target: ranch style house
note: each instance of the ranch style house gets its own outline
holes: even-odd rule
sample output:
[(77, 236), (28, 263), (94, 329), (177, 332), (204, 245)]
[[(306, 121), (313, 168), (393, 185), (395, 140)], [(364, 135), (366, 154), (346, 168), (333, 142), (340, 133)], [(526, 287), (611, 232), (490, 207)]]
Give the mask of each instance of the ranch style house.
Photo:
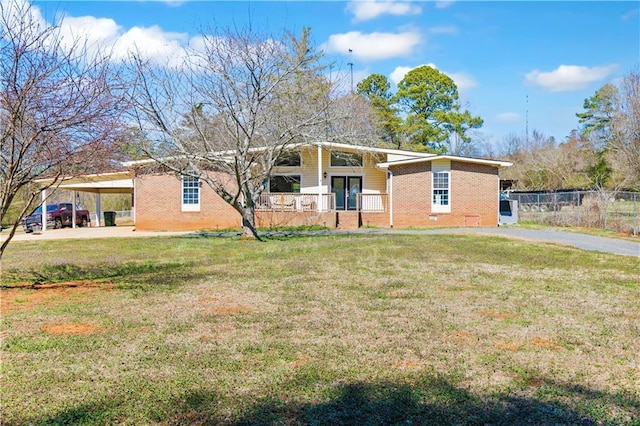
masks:
[[(355, 229), (367, 226), (389, 228), (458, 226), (499, 226), (500, 171), (513, 164), (503, 161), (332, 143), (294, 145), (273, 170), (266, 191), (262, 193), (256, 207), (256, 223), (258, 227), (318, 225), (334, 229)], [(121, 171), (70, 178), (62, 183), (58, 189), (97, 193), (94, 226), (101, 226), (100, 193), (130, 193), (132, 197), (132, 218), (137, 230), (212, 230), (241, 228), (241, 215), (205, 184), (195, 179), (144, 167), (150, 160), (125, 162)]]

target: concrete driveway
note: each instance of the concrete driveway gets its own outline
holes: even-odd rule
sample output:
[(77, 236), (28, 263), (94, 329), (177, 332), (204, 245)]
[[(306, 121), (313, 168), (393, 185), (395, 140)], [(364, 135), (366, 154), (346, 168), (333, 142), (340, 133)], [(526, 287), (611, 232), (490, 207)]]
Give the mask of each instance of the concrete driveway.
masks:
[[(571, 246), (585, 250), (597, 251), (622, 255), (640, 257), (640, 242), (609, 238), (557, 230), (544, 230), (524, 229), (516, 227), (493, 227), (491, 228), (452, 228), (415, 230), (389, 229), (363, 229), (356, 231), (344, 231), (349, 233), (386, 234), (410, 234), (419, 235), (442, 234), (476, 234), (500, 236), (512, 238), (518, 238), (533, 241), (548, 242)], [(175, 232), (136, 231), (133, 226), (116, 226), (114, 227), (88, 228), (66, 228), (55, 230), (48, 230), (39, 234), (26, 234), (20, 230), (12, 241), (33, 241), (55, 239), (68, 239), (87, 238), (170, 236), (195, 234), (189, 231)], [(3, 230), (0, 234), (0, 241), (4, 240), (8, 234), (7, 230)]]

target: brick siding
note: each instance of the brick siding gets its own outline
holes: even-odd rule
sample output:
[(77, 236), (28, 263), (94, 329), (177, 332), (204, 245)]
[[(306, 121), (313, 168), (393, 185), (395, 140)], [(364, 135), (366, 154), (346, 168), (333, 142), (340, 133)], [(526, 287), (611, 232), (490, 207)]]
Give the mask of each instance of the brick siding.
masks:
[(393, 221), (394, 227), (463, 226), (498, 226), (499, 178), (497, 169), (491, 166), (478, 164), (452, 161), (451, 166), (451, 189), (450, 193), (451, 213), (431, 213), (431, 163), (427, 162), (403, 165), (393, 168)]
[(200, 212), (181, 212), (182, 200), (182, 179), (172, 174), (144, 174), (135, 177), (135, 191), (136, 229), (145, 230), (166, 230), (239, 229), (241, 225), (241, 218), (237, 211), (222, 199), (203, 182), (200, 192)]
[[(450, 193), (451, 213), (431, 213), (431, 162), (425, 162), (393, 166), (393, 224), (395, 228), (439, 226), (498, 226), (499, 178), (497, 169), (491, 166), (471, 163), (451, 161), (451, 189)], [(135, 177), (136, 228), (143, 230), (169, 230), (238, 229), (242, 226), (240, 215), (205, 184), (200, 189), (200, 212), (181, 212), (182, 183), (180, 178), (172, 174), (140, 174)], [(338, 226), (345, 229), (356, 228), (360, 226), (390, 227), (388, 211), (383, 213), (377, 212), (363, 212), (359, 215), (355, 212), (256, 212), (256, 224), (260, 227), (307, 225), (322, 225), (331, 228)]]

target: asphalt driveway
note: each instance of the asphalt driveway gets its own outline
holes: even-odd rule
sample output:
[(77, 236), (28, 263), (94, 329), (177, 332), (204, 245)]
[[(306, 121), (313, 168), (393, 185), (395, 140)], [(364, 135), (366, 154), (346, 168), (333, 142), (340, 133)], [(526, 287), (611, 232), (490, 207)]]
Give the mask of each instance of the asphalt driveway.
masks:
[(514, 227), (506, 227), (479, 228), (448, 228), (428, 230), (384, 230), (383, 232), (420, 234), (477, 234), (501, 236), (513, 238), (517, 238), (534, 241), (548, 242), (571, 246), (585, 250), (605, 252), (614, 254), (640, 257), (640, 242), (635, 242), (626, 240), (602, 237), (572, 232), (557, 230), (547, 230), (525, 229)]

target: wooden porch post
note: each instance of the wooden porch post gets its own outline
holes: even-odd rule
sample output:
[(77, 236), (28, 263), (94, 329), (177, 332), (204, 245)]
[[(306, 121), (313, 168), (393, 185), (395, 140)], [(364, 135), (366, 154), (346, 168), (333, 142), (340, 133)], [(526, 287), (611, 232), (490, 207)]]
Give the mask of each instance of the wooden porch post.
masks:
[(318, 168), (318, 195), (317, 208), (318, 212), (323, 211), (322, 201), (323, 187), (323, 182), (322, 159), (322, 146), (318, 145), (317, 149), (318, 165), (317, 170)]

